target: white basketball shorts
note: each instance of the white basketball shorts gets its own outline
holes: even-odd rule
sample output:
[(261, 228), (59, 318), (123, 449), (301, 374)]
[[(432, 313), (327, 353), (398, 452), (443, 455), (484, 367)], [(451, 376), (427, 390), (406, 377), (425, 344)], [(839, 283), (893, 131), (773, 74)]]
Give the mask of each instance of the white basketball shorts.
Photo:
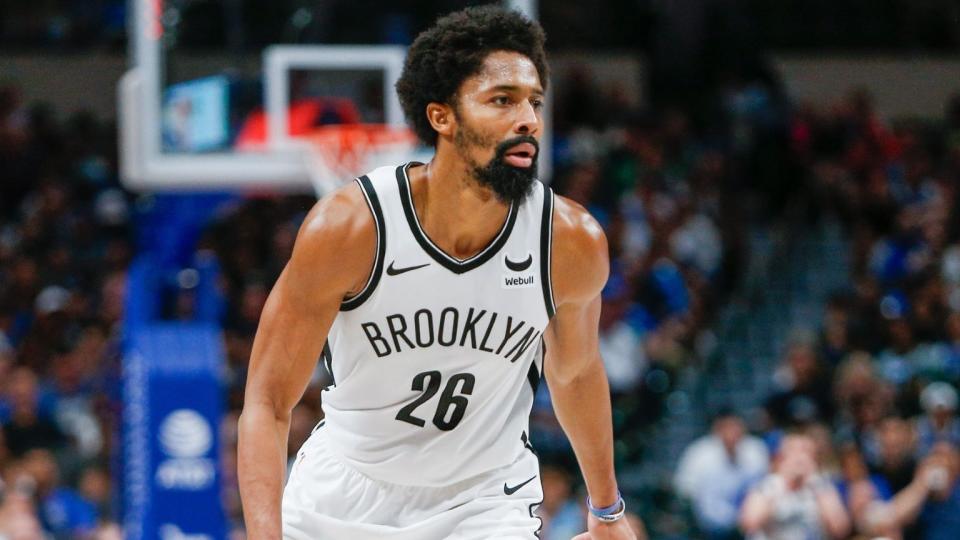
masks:
[(342, 463), (326, 445), (326, 433), (321, 424), (299, 451), (283, 494), (282, 509), (283, 538), (289, 540), (488, 540), (536, 540), (542, 523), (535, 513), (543, 498), (537, 457), (531, 452), (525, 450), (514, 463), (446, 487), (405, 486), (378, 481), (363, 475)]

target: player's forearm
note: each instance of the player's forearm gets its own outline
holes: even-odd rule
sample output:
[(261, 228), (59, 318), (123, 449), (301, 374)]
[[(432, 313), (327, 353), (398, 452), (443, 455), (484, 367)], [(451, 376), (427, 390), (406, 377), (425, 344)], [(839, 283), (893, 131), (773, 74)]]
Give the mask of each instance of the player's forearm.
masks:
[(281, 502), (284, 479), (286, 471), (287, 439), (289, 430), (289, 418), (278, 417), (271, 408), (260, 405), (246, 405), (239, 420), (238, 443), (238, 478), (246, 529), (249, 538), (273, 540), (281, 539)]
[(594, 505), (601, 508), (617, 502), (617, 485), (613, 461), (613, 443), (612, 418), (609, 388), (605, 373), (600, 363), (599, 369), (586, 369), (578, 376), (568, 381), (553, 379), (549, 384), (555, 413), (572, 445), (581, 469), (588, 492)]

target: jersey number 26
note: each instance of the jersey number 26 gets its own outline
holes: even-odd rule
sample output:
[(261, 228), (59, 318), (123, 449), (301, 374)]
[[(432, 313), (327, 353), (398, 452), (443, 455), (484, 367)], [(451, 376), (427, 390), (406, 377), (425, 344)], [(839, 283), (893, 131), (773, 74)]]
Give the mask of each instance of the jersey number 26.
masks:
[[(473, 374), (467, 373), (461, 373), (450, 376), (441, 394), (432, 422), (439, 429), (445, 431), (453, 430), (461, 421), (465, 413), (468, 402), (467, 396), (471, 395), (475, 384), (475, 378)], [(437, 393), (441, 386), (442, 376), (439, 371), (428, 371), (417, 374), (412, 381), (412, 390), (423, 392), (417, 399), (402, 408), (396, 416), (397, 420), (409, 423), (419, 427), (425, 427), (425, 421), (413, 415), (416, 409), (428, 401)], [(456, 395), (459, 385), (460, 395)]]

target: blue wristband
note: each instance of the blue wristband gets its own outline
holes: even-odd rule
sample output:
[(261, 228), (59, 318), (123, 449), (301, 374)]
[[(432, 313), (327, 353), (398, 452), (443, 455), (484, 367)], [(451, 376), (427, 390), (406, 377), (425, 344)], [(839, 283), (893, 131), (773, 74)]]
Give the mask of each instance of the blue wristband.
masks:
[(599, 520), (605, 522), (613, 522), (619, 520), (625, 515), (626, 505), (619, 491), (617, 493), (617, 501), (611, 506), (600, 508), (594, 507), (589, 496), (587, 498), (587, 507), (591, 514)]

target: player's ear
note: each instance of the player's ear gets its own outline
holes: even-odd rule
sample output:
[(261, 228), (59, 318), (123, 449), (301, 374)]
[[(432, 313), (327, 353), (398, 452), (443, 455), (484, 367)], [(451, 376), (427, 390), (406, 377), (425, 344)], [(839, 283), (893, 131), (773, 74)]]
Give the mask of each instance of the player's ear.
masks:
[(428, 120), (435, 131), (442, 136), (451, 134), (456, 121), (455, 115), (451, 106), (445, 103), (431, 102), (426, 106), (426, 113)]

